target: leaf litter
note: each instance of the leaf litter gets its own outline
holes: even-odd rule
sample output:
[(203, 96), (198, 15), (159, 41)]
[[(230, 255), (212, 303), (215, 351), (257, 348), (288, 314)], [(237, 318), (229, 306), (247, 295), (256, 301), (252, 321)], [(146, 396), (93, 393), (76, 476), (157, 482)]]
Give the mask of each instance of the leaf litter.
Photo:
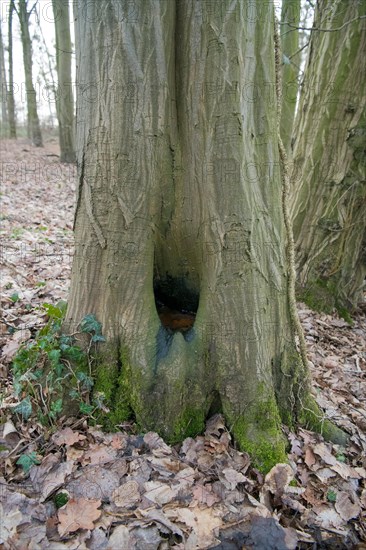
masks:
[(295, 433), (283, 428), (289, 443), (288, 464), (277, 464), (265, 477), (254, 468), (247, 454), (236, 449), (222, 417), (218, 414), (208, 420), (205, 433), (171, 448), (156, 433), (136, 434), (133, 425), (125, 424), (119, 433), (108, 434), (78, 418), (61, 418), (53, 432), (30, 419), (26, 424), (16, 412), (18, 400), (13, 393), (9, 364), (22, 343), (32, 338), (47, 319), (41, 304), (68, 298), (73, 245), (72, 229), (76, 168), (58, 163), (56, 138), (49, 138), (42, 149), (31, 148), (26, 140), (2, 140), (3, 163), (1, 252), (2, 282), (0, 333), (0, 375), (2, 394), (0, 444), (1, 461), (0, 548), (118, 550), (129, 549), (247, 549), (366, 548), (366, 380), (366, 324), (364, 308), (354, 316), (352, 326), (337, 316), (315, 313), (303, 304), (298, 304), (300, 318), (305, 330), (315, 397), (329, 418), (351, 435), (347, 450), (323, 441), (322, 436), (301, 428)]

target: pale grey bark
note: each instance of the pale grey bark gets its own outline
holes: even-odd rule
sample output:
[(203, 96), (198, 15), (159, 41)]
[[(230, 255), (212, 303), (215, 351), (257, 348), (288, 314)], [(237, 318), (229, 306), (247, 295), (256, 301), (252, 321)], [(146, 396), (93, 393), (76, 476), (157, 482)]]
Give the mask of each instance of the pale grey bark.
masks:
[(7, 129), (8, 124), (7, 99), (6, 101), (7, 93), (7, 83), (5, 63), (4, 46), (1, 25), (0, 23), (0, 79), (1, 101), (1, 119), (3, 128)]
[(294, 118), (295, 114), (298, 89), (298, 80), (301, 60), (299, 51), (299, 31), (295, 27), (299, 25), (300, 17), (300, 0), (282, 0), (281, 20), (280, 33), (281, 31), (282, 63), (283, 63), (282, 76), (283, 95), (281, 119), (281, 137), (284, 145), (288, 153), (290, 152)]
[(58, 83), (57, 98), (56, 106), (59, 129), (59, 137), (61, 153), (60, 161), (69, 163), (75, 161), (74, 140), (74, 110), (73, 89), (71, 71), (71, 60), (72, 50), (70, 30), (69, 5), (68, 0), (52, 0), (55, 23), (56, 43), (56, 59)]
[(21, 36), (23, 52), (23, 57), (26, 89), (27, 111), (29, 138), (32, 140), (33, 145), (43, 147), (40, 125), (37, 109), (37, 101), (36, 94), (33, 83), (32, 68), (32, 47), (29, 29), (29, 19), (31, 11), (27, 11), (27, 0), (19, 0), (18, 8), (18, 12), (21, 30)]
[(9, 4), (8, 21), (8, 53), (9, 75), (9, 84), (7, 100), (8, 102), (9, 132), (10, 138), (16, 138), (16, 119), (15, 110), (14, 87), (13, 64), (13, 37), (12, 32), (13, 16), (14, 8), (15, 10), (14, 0), (11, 0)]
[[(297, 269), (301, 297), (317, 308), (331, 310), (335, 305), (341, 313), (345, 309), (354, 309), (362, 298), (364, 280), (366, 273), (365, 243), (366, 239), (366, 169), (365, 154), (366, 132), (366, 32), (365, 19), (359, 19), (335, 32), (312, 32), (302, 94), (296, 126), (296, 141), (294, 155), (292, 213), (297, 251)], [(321, 0), (318, 5), (314, 27), (338, 28), (350, 21), (366, 14), (365, 2), (335, 0)]]
[[(142, 429), (155, 429), (173, 441), (201, 430), (207, 413), (222, 411), (240, 446), (255, 454), (264, 468), (285, 457), (279, 426), (280, 416), (291, 422), (297, 419), (307, 398), (307, 373), (296, 358), (288, 311), (286, 241), (281, 204), (281, 182), (278, 151), (273, 30), (274, 16), (270, 3), (251, 2), (251, 7), (239, 0), (223, 0), (215, 5), (204, 1), (145, 0), (132, 5), (111, 0), (98, 4), (79, 1), (76, 15), (78, 88), (77, 109), (79, 184), (75, 226), (76, 248), (66, 326), (73, 328), (85, 314), (92, 313), (101, 321), (106, 340), (96, 372), (96, 389), (105, 393), (113, 422), (118, 423), (131, 409)], [(198, 311), (191, 331), (170, 333), (160, 322), (154, 299), (154, 288), (159, 295), (181, 309)]]

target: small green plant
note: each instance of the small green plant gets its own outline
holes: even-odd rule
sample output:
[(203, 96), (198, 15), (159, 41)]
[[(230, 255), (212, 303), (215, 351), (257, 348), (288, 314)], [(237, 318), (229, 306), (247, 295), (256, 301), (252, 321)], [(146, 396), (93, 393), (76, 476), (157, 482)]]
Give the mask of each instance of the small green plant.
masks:
[(18, 300), (19, 302), (20, 297), (19, 299), (19, 294), (16, 292), (14, 293), (10, 296), (10, 298), (15, 304)]
[(16, 463), (22, 467), (25, 474), (28, 474), (32, 466), (40, 464), (40, 461), (38, 460), (36, 452), (32, 452), (27, 454), (22, 454), (19, 458)]
[(336, 502), (337, 498), (337, 493), (333, 490), (330, 489), (327, 493), (327, 500), (330, 502)]
[(57, 493), (54, 497), (54, 502), (57, 509), (61, 508), (63, 506), (68, 503), (69, 498), (68, 494), (64, 492), (59, 492), (61, 493)]
[[(53, 425), (65, 411), (77, 414), (91, 415), (99, 406), (98, 401), (90, 403), (90, 393), (93, 387), (93, 380), (91, 375), (92, 365), (91, 348), (93, 344), (104, 341), (101, 331), (101, 325), (92, 314), (86, 315), (79, 324), (77, 333), (70, 335), (61, 334), (61, 326), (66, 310), (66, 303), (62, 301), (55, 305), (47, 304), (42, 305), (49, 318), (47, 323), (38, 333), (35, 339), (29, 341), (20, 348), (13, 361), (12, 366), (14, 391), (21, 400), (13, 410), (27, 420), (37, 411), (38, 420), (45, 425)], [(89, 334), (89, 345), (85, 351), (75, 344), (75, 336), (80, 333)]]

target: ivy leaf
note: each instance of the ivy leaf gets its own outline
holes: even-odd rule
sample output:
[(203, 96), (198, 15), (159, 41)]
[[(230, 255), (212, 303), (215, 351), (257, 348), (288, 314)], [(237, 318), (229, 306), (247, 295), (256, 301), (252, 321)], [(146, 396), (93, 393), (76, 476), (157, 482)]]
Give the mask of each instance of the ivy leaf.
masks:
[(82, 332), (87, 333), (93, 333), (93, 331), (96, 335), (100, 335), (102, 326), (100, 322), (99, 323), (93, 314), (87, 314), (82, 320), (80, 324), (80, 328)]
[(28, 474), (32, 466), (35, 465), (40, 464), (40, 462), (37, 458), (36, 452), (32, 452), (27, 454), (22, 454), (19, 458), (16, 463), (22, 467), (25, 474)]
[(27, 420), (30, 416), (32, 412), (32, 405), (30, 399), (30, 397), (28, 396), (15, 406), (13, 410), (18, 413), (22, 415), (25, 420)]
[(47, 353), (51, 363), (51, 366), (55, 367), (58, 365), (60, 358), (61, 354), (61, 350), (57, 349), (53, 349)]
[(93, 387), (94, 383), (93, 379), (85, 373), (83, 372), (78, 372), (76, 375), (77, 379), (82, 383), (83, 389), (88, 390), (89, 390)]
[(62, 412), (63, 402), (63, 400), (61, 399), (55, 400), (57, 401), (52, 402), (51, 407), (50, 416), (54, 417), (58, 414)]
[(98, 341), (102, 342), (106, 342), (105, 337), (100, 334), (94, 334), (92, 337), (92, 341), (94, 342), (98, 342)]
[(66, 310), (67, 304), (65, 301), (61, 300), (55, 305), (53, 305), (48, 303), (44, 303), (43, 306), (47, 313), (50, 319), (55, 320), (62, 320), (65, 314)]
[(93, 412), (94, 408), (92, 405), (82, 402), (81, 404), (80, 402), (79, 409), (82, 414), (90, 415), (88, 414), (91, 414)]

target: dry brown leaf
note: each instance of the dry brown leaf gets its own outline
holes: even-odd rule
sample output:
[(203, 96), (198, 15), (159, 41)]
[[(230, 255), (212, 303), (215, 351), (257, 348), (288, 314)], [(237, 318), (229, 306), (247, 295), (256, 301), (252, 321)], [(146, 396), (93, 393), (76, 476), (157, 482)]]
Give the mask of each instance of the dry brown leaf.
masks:
[(307, 447), (305, 451), (305, 456), (304, 461), (306, 465), (310, 468), (316, 463), (316, 458), (311, 448), (309, 447)]
[(198, 507), (192, 508), (180, 508), (168, 510), (167, 509), (166, 514), (169, 518), (177, 520), (191, 529), (191, 532), (185, 544), (184, 549), (191, 550), (198, 548), (208, 548), (216, 542), (220, 542), (216, 538), (219, 527), (223, 526), (222, 517), (222, 512), (213, 508), (208, 508), (202, 509)]
[(289, 464), (282, 464), (280, 463), (273, 467), (268, 473), (265, 478), (264, 489), (270, 491), (274, 495), (279, 496), (283, 493), (285, 489), (294, 478), (294, 474), (292, 469)]
[(313, 452), (322, 458), (322, 459), (327, 465), (334, 466), (337, 462), (337, 460), (335, 456), (333, 456), (328, 446), (323, 443), (318, 443), (320, 444), (315, 445), (313, 449)]
[(144, 496), (151, 501), (161, 506), (170, 502), (175, 498), (179, 490), (179, 486), (174, 488), (168, 484), (164, 484), (160, 481), (149, 481), (145, 483), (146, 492)]
[(213, 492), (212, 486), (210, 484), (204, 485), (198, 485), (198, 484), (194, 486), (192, 491), (194, 499), (200, 504), (204, 504), (210, 507), (221, 500), (217, 494)]
[(248, 478), (242, 474), (243, 473), (238, 472), (232, 468), (224, 468), (222, 471), (222, 475), (219, 476), (221, 481), (222, 481), (227, 488), (233, 490), (235, 489), (238, 483), (242, 483), (246, 481), (247, 481)]
[(67, 427), (57, 432), (52, 436), (52, 439), (56, 445), (66, 445), (71, 446), (77, 442), (86, 439), (86, 436), (83, 435), (76, 431), (73, 431), (71, 428)]
[(335, 509), (346, 522), (353, 518), (357, 518), (361, 510), (360, 504), (352, 499), (349, 493), (342, 491), (337, 494), (335, 505)]
[(89, 500), (80, 498), (82, 499), (70, 499), (64, 507), (58, 510), (58, 517), (59, 521), (58, 530), (60, 536), (64, 536), (69, 533), (74, 532), (80, 529), (94, 529), (94, 522), (101, 516), (101, 510), (97, 509), (101, 506), (101, 500)]
[(129, 480), (113, 491), (112, 495), (112, 499), (117, 507), (127, 508), (133, 506), (139, 502), (141, 497), (138, 483), (133, 480)]
[(90, 464), (94, 465), (99, 464), (103, 464), (114, 460), (116, 455), (116, 450), (109, 448), (103, 444), (91, 444), (89, 449), (84, 452), (82, 463), (84, 464)]

